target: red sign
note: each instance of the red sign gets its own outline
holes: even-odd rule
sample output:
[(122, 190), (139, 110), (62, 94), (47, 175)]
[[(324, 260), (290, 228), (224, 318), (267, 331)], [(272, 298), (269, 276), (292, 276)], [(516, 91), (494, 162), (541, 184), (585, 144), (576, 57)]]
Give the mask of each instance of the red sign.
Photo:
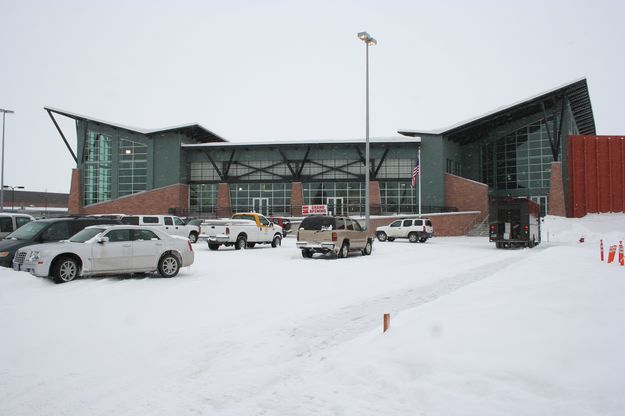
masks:
[(302, 208), (302, 215), (307, 215), (318, 214), (327, 215), (327, 205), (303, 205)]

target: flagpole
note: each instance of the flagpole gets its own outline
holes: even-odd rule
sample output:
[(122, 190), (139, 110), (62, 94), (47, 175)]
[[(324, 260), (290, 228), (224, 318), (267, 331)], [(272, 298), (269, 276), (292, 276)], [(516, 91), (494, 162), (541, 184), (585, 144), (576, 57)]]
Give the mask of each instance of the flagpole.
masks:
[(419, 216), (420, 218), (422, 213), (421, 198), (421, 176), (422, 170), (420, 156), (420, 147), (419, 145), (418, 152), (418, 164), (419, 168), (418, 181), (419, 190), (418, 188), (418, 204)]

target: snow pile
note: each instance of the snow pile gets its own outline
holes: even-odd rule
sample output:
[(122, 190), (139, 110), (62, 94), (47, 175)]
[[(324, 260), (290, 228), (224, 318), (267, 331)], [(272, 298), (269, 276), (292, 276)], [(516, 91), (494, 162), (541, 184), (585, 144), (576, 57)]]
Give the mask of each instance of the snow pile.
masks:
[(600, 238), (604, 240), (604, 244), (616, 244), (620, 241), (625, 240), (625, 215), (613, 213), (611, 214), (589, 214), (584, 217), (579, 219), (575, 219), (552, 216), (546, 216), (542, 225), (542, 241), (566, 243), (578, 243), (582, 236), (586, 243), (599, 243)]
[[(291, 237), (284, 240), (282, 248), (259, 247), (249, 250), (222, 249), (212, 253), (205, 244), (195, 243), (196, 263), (174, 279), (113, 277), (84, 279), (61, 285), (20, 272), (0, 269), (0, 415), (216, 415), (231, 416), (264, 415), (433, 415), (586, 415), (619, 416), (625, 413), (625, 267), (599, 262), (598, 239), (612, 239), (625, 230), (623, 214), (578, 219), (547, 218), (542, 229), (550, 231), (550, 240), (532, 249), (498, 250), (484, 238), (456, 237), (434, 238), (423, 244), (376, 242), (372, 256), (350, 255), (348, 259), (302, 258)], [(391, 330), (382, 335), (382, 316), (391, 312)], [(578, 243), (580, 229), (588, 243)]]

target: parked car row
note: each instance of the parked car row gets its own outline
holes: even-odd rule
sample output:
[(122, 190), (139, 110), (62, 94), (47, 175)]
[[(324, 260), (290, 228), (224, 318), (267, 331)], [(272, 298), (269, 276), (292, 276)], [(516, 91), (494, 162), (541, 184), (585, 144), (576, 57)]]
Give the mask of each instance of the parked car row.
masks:
[[(37, 276), (48, 276), (59, 283), (67, 282), (81, 276), (118, 273), (124, 274), (157, 272), (166, 278), (176, 276), (180, 268), (190, 265), (194, 262), (194, 252), (191, 244), (200, 238), (206, 240), (209, 250), (218, 250), (220, 246), (234, 246), (236, 250), (252, 248), (257, 244), (269, 244), (273, 247), (279, 247), (285, 232), (282, 227), (262, 215), (255, 213), (236, 213), (231, 219), (205, 220), (198, 225), (186, 224), (179, 217), (160, 215), (123, 215), (119, 214), (36, 220), (29, 221), (0, 241), (0, 266), (11, 267), (19, 271), (25, 271)], [(373, 238), (355, 219), (339, 216), (316, 215), (305, 218), (298, 227), (296, 245), (304, 258), (311, 258), (315, 253), (328, 254), (341, 258), (347, 257), (350, 252), (359, 252), (366, 256), (372, 254)], [(376, 236), (381, 241), (392, 241), (396, 238), (407, 238), (412, 242), (419, 241), (424, 242), (432, 236), (432, 225), (429, 219), (404, 219), (376, 229)]]

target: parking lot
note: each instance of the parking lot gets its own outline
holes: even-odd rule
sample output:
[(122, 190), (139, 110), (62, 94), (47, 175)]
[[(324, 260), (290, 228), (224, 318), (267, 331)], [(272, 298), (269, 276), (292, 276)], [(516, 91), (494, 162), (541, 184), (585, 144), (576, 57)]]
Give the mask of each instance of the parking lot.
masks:
[[(379, 370), (354, 367), (349, 358), (369, 344), (379, 345), (383, 313), (391, 313), (391, 329), (403, 313), (455, 298), (464, 288), (493, 286), (493, 275), (502, 283), (502, 270), (527, 269), (532, 260), (555, 248), (547, 243), (533, 249), (498, 250), (484, 238), (459, 237), (433, 238), (424, 244), (405, 241), (375, 242), (372, 256), (351, 253), (345, 260), (328, 257), (301, 258), (293, 237), (287, 237), (281, 247), (260, 246), (246, 251), (227, 247), (211, 252), (205, 243), (194, 244), (196, 262), (174, 278), (116, 276), (80, 279), (61, 285), (20, 272), (0, 269), (0, 329), (5, 343), (0, 351), (0, 413), (14, 415), (103, 414), (216, 414), (237, 415), (268, 414), (380, 414), (385, 410), (367, 401), (371, 393), (393, 391), (385, 373), (368, 373)], [(386, 414), (404, 414), (407, 404), (400, 404)], [(349, 353), (350, 344), (361, 345)]]

